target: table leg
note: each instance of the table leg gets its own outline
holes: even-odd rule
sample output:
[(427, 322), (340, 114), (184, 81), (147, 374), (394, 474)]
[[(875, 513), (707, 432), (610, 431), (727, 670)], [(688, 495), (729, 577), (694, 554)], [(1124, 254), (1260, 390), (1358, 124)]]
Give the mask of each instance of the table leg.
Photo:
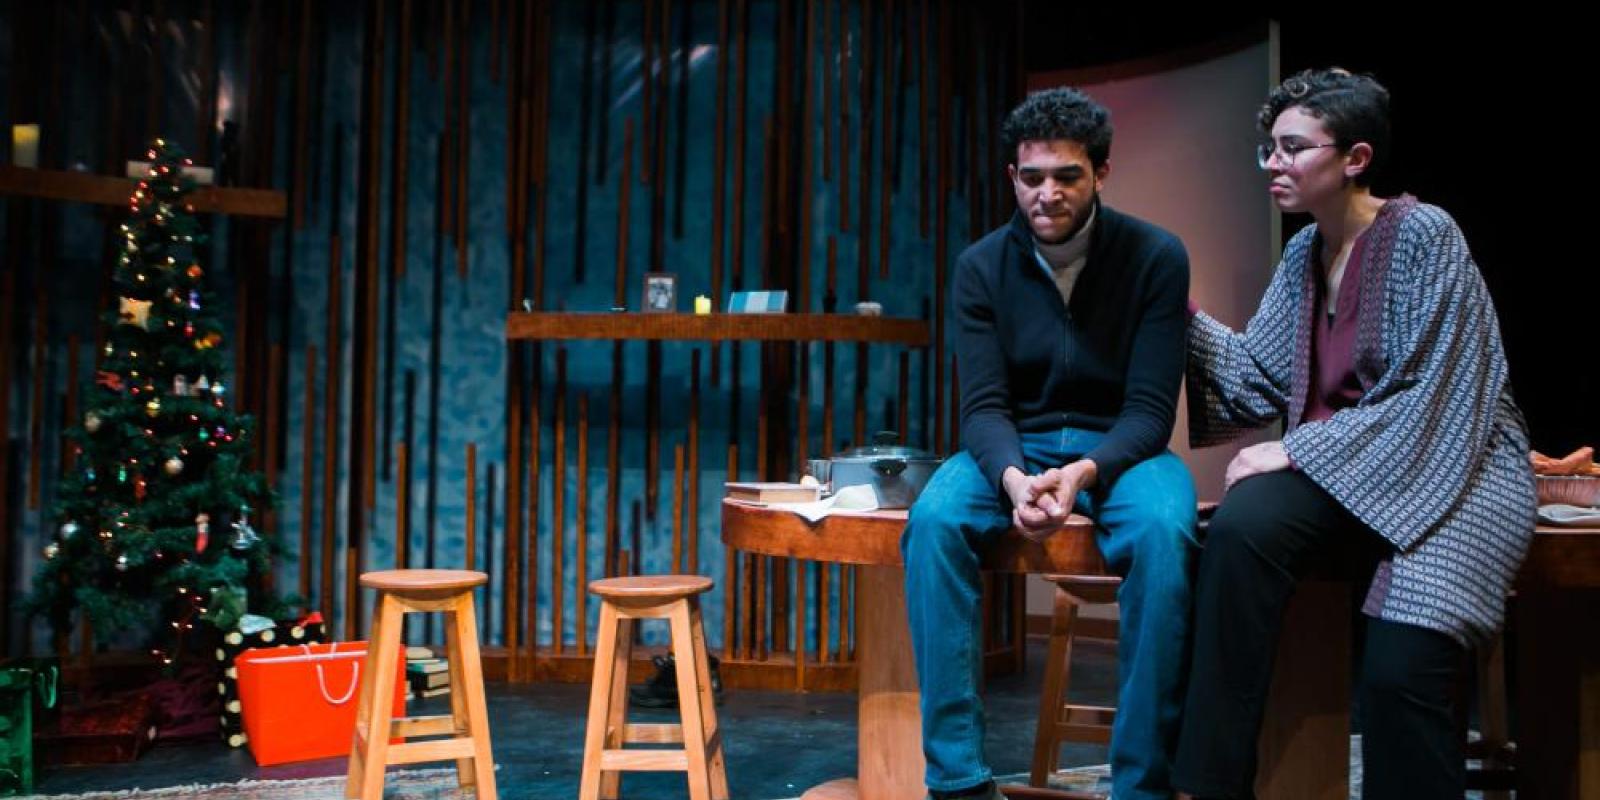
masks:
[(1593, 621), (1600, 612), (1600, 592), (1588, 590), (1531, 589), (1520, 589), (1514, 603), (1517, 671), (1515, 740), (1517, 744), (1516, 777), (1519, 796), (1560, 799), (1595, 797), (1600, 791), (1600, 645), (1592, 631)]
[(858, 779), (833, 781), (809, 790), (802, 800), (921, 800), (927, 795), (924, 783), (925, 763), (921, 748), (919, 695), (906, 612), (903, 569), (898, 567), (862, 566), (857, 591), (857, 651), (859, 676)]

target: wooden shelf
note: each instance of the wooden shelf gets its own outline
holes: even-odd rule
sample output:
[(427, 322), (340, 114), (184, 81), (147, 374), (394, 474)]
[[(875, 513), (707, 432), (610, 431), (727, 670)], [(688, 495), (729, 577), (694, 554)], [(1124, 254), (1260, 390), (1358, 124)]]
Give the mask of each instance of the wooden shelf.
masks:
[[(126, 207), (135, 184), (131, 179), (80, 172), (23, 168), (0, 163), (0, 195), (20, 196)], [(286, 216), (287, 200), (285, 193), (275, 190), (200, 186), (188, 196), (197, 212), (282, 219)]]
[(550, 340), (618, 340), (783, 341), (866, 342), (928, 347), (931, 340), (929, 322), (917, 319), (831, 314), (711, 314), (612, 312), (510, 312), (505, 328), (507, 339)]

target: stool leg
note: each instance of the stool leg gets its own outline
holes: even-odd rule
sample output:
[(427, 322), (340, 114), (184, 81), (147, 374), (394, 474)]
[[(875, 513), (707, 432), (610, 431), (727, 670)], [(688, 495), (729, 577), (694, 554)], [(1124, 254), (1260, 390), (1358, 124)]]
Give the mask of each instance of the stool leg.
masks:
[(618, 614), (611, 602), (602, 602), (600, 616), (589, 709), (585, 738), (585, 749), (580, 784), (579, 800), (599, 800), (601, 779), (601, 761), (606, 742), (606, 726), (610, 717), (614, 672), (618, 632)]
[[(463, 692), (468, 718), (468, 730), (474, 744), (472, 763), (477, 800), (495, 800), (497, 796), (492, 748), (489, 727), (476, 620), (474, 594), (465, 591), (460, 597), (456, 610), (448, 615), (454, 619), (454, 628), (447, 637), (458, 650), (458, 658), (463, 679), (461, 686), (452, 686), (452, 694)], [(452, 683), (457, 679), (452, 671)]]
[(697, 596), (687, 600), (690, 605), (692, 634), (696, 663), (699, 702), (703, 715), (703, 726), (707, 742), (709, 778), (712, 796), (716, 800), (730, 800), (725, 771), (724, 748), (716, 717), (715, 703), (702, 616)]
[[(625, 742), (625, 731), (628, 701), (627, 686), (633, 643), (632, 639), (634, 620), (619, 613), (615, 638), (616, 648), (611, 667), (610, 698), (604, 740), (606, 749), (622, 749)], [(600, 785), (600, 797), (604, 800), (616, 800), (620, 795), (621, 771), (602, 771)], [(597, 677), (600, 664), (597, 660)]]
[[(467, 706), (464, 666), (459, 637), (455, 632), (458, 628), (457, 611), (444, 611), (446, 650), (448, 668), (451, 684), (450, 699), (453, 734), (458, 737), (471, 735), (469, 710)], [(472, 758), (460, 758), (455, 761), (458, 785), (463, 788), (475, 786), (475, 778)]]
[(373, 711), (374, 676), (378, 673), (378, 646), (382, 639), (382, 594), (379, 598), (379, 614), (372, 623), (366, 656), (363, 661), (357, 700), (357, 715), (355, 727), (352, 733), (352, 742), (347, 771), (346, 798), (358, 798), (360, 794), (360, 782), (363, 775), (367, 751), (365, 734), (368, 730)]
[(1056, 585), (1054, 596), (1054, 605), (1045, 674), (1041, 692), (1029, 784), (1035, 787), (1047, 787), (1049, 775), (1054, 772), (1058, 763), (1060, 742), (1058, 733), (1059, 723), (1066, 700), (1069, 678), (1072, 643), (1072, 631), (1077, 614), (1077, 606), (1065, 590)]
[(358, 792), (352, 793), (352, 782), (347, 784), (346, 795), (364, 800), (381, 800), (391, 731), (396, 667), (400, 653), (404, 609), (398, 601), (388, 594), (380, 594), (378, 620), (375, 624), (373, 640), (369, 642), (368, 673), (363, 676), (363, 686), (371, 686), (371, 692), (363, 694), (362, 706), (367, 710), (368, 717), (363, 728), (366, 738), (366, 747), (362, 760)]
[[(1478, 696), (1481, 738), (1486, 752), (1484, 767), (1492, 769), (1504, 769), (1506, 765), (1500, 754), (1510, 739), (1507, 709), (1504, 640), (1503, 634), (1497, 634), (1492, 641), (1478, 651)], [(1509, 800), (1510, 792), (1488, 790), (1483, 792), (1484, 800)]]
[(672, 648), (676, 662), (678, 693), (682, 730), (688, 764), (688, 780), (690, 800), (711, 800), (710, 780), (706, 754), (707, 736), (704, 725), (704, 711), (701, 707), (702, 688), (709, 693), (709, 668), (702, 674), (699, 659), (695, 651), (689, 600), (676, 600), (667, 614), (671, 627)]

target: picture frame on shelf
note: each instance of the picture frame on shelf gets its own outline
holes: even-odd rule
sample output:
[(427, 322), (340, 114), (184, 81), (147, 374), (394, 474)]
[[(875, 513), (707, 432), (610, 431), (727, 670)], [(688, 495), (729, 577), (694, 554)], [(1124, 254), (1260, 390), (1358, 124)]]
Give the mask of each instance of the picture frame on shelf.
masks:
[(647, 313), (671, 313), (676, 311), (676, 274), (657, 272), (648, 272), (644, 274), (640, 310)]

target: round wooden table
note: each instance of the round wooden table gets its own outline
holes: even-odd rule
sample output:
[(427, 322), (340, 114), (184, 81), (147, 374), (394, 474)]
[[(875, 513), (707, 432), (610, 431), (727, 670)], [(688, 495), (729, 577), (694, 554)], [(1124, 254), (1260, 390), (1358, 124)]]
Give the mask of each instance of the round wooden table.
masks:
[[(926, 794), (920, 732), (919, 696), (907, 618), (900, 539), (907, 517), (905, 510), (837, 513), (812, 525), (791, 512), (725, 499), (722, 508), (722, 539), (729, 547), (756, 554), (857, 565), (863, 569), (857, 586), (858, 744), (857, 778), (831, 781), (808, 790), (801, 800), (921, 800)], [(1093, 535), (1093, 522), (1075, 514), (1043, 544), (1033, 543), (1013, 531), (1004, 535), (980, 555), (983, 569), (997, 572), (1102, 575), (1106, 572)]]

